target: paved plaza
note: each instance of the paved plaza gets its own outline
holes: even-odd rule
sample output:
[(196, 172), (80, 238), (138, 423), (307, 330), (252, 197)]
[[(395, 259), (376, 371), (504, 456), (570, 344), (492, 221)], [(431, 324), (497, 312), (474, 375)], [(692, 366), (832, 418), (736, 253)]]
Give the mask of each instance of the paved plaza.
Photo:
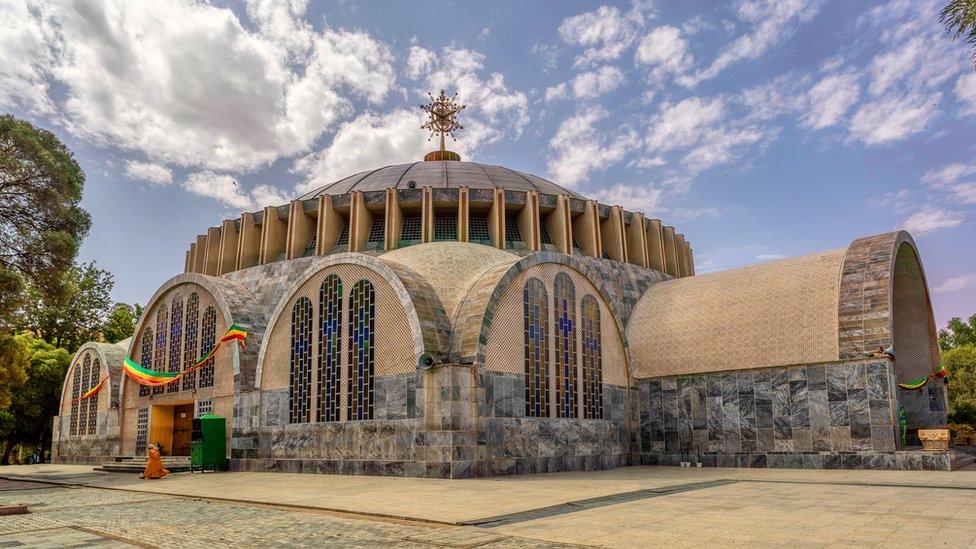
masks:
[(42, 465), (0, 468), (0, 505), (27, 504), (31, 514), (0, 516), (0, 547), (116, 547), (257, 546), (540, 547), (571, 545), (626, 547), (665, 544), (687, 547), (724, 545), (891, 546), (973, 546), (976, 542), (976, 472), (830, 471), (629, 467), (614, 470), (460, 480), (257, 473), (175, 474), (158, 481), (141, 481), (133, 475), (96, 473), (84, 466)]

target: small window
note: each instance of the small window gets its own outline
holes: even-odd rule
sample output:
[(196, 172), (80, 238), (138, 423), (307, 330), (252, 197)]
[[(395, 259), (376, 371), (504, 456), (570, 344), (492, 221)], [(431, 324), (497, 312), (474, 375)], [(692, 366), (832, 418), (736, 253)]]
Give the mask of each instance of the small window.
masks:
[(402, 227), (399, 243), (399, 246), (403, 246), (420, 243), (422, 236), (422, 221), (420, 215), (404, 215)]
[(340, 247), (348, 246), (349, 238), (349, 229), (348, 224), (344, 224), (344, 225), (337, 240), (333, 249), (333, 251), (342, 251)]
[(136, 442), (136, 446), (135, 451), (138, 456), (146, 453), (148, 437), (149, 409), (148, 407), (138, 409), (137, 419)]
[(434, 240), (437, 241), (457, 241), (457, 217), (435, 217)]
[(204, 415), (211, 414), (213, 413), (213, 403), (212, 399), (207, 399), (205, 400), (199, 400), (197, 404), (197, 410), (196, 417), (200, 417)]
[(545, 224), (540, 224), (540, 236), (541, 244), (546, 245), (552, 245), (554, 244), (551, 239)]
[(367, 241), (367, 249), (374, 249), (368, 244), (378, 244), (378, 249), (382, 249), (385, 239), (385, 219), (377, 217), (373, 219)]
[(303, 252), (301, 257), (307, 257), (315, 255), (316, 246), (317, 242), (316, 238), (313, 238)]
[(469, 218), (468, 241), (472, 243), (486, 244), (491, 245), (491, 238), (487, 216), (483, 215), (478, 215), (472, 214)]
[(517, 249), (522, 249), (525, 247), (522, 235), (518, 227), (517, 220), (512, 217), (506, 217), (505, 222), (505, 236), (507, 244), (506, 248)]

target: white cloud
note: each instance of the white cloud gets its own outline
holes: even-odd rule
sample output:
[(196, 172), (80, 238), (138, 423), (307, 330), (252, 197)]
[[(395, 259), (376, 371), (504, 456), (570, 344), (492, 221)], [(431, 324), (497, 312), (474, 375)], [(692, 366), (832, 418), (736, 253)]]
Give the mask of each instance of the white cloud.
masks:
[(737, 4), (737, 16), (751, 26), (749, 32), (740, 36), (725, 47), (709, 67), (694, 74), (679, 78), (679, 83), (689, 87), (697, 85), (701, 81), (713, 78), (730, 65), (744, 59), (757, 59), (774, 46), (783, 42), (793, 35), (800, 24), (809, 21), (818, 13), (822, 1), (808, 2), (804, 0), (740, 0)]
[(546, 89), (545, 100), (549, 102), (556, 100), (569, 98), (570, 90), (576, 99), (591, 99), (611, 92), (618, 88), (625, 83), (626, 79), (623, 73), (619, 68), (612, 66), (604, 66), (599, 69), (580, 73), (570, 81)]
[(976, 163), (966, 164), (955, 163), (947, 166), (941, 170), (930, 171), (923, 175), (921, 180), (937, 190), (947, 190), (952, 193), (954, 200), (968, 204), (976, 204)]
[(583, 110), (563, 121), (549, 144), (554, 153), (547, 163), (548, 171), (558, 183), (569, 186), (573, 186), (582, 181), (592, 172), (603, 169), (610, 165), (619, 161), (637, 145), (636, 135), (629, 131), (621, 131), (617, 127), (612, 139), (599, 132), (595, 126), (598, 121), (605, 118), (608, 113), (600, 107), (590, 107)]
[(299, 191), (306, 191), (332, 182), (351, 174), (385, 165), (420, 161), (425, 153), (433, 148), (426, 135), (418, 129), (423, 122), (422, 112), (418, 109), (414, 110), (400, 109), (384, 115), (365, 113), (341, 126), (332, 142), (322, 151), (307, 155), (295, 162), (292, 170), (307, 177), (306, 181), (299, 185)]
[(661, 84), (667, 76), (683, 74), (691, 68), (694, 62), (694, 58), (688, 50), (688, 42), (681, 37), (681, 32), (678, 28), (671, 26), (663, 26), (655, 29), (641, 40), (636, 50), (635, 60), (638, 65), (645, 65), (651, 67), (651, 79)]
[(232, 176), (225, 174), (219, 174), (209, 170), (203, 170), (189, 175), (183, 184), (184, 189), (194, 194), (205, 197), (212, 198), (235, 210), (255, 210), (262, 209), (267, 206), (276, 206), (286, 204), (291, 200), (275, 187), (266, 184), (258, 185), (249, 193), (242, 189)]
[(543, 72), (547, 73), (555, 70), (558, 66), (559, 47), (554, 44), (535, 43), (531, 50), (532, 54), (538, 56), (542, 62)]
[(853, 139), (859, 140), (868, 145), (876, 145), (899, 140), (922, 131), (933, 117), (939, 113), (936, 106), (941, 99), (941, 92), (929, 95), (911, 94), (903, 96), (889, 95), (861, 106), (854, 114), (850, 121), (850, 134)]
[(976, 285), (976, 274), (970, 274), (949, 278), (934, 288), (933, 293), (948, 293), (964, 289), (971, 286)]
[(773, 261), (787, 258), (787, 255), (770, 253), (760, 254), (756, 255), (756, 260), (761, 261)]
[(649, 151), (667, 151), (687, 147), (700, 142), (708, 131), (725, 117), (725, 105), (721, 99), (703, 99), (699, 97), (692, 97), (675, 104), (662, 104), (659, 113), (652, 119), (650, 131), (645, 142)]
[[(352, 97), (378, 103), (391, 91), (395, 81), (390, 48), (363, 32), (326, 29), (316, 33), (298, 19), (304, 15), (304, 3), (297, 0), (285, 5), (253, 1), (247, 8), (258, 29), (250, 31), (231, 10), (186, 0), (169, 2), (74, 3), (33, 5), (27, 10), (13, 8), (0, 17), (18, 33), (9, 40), (6, 31), (0, 34), (4, 103), (23, 102), (37, 110), (52, 109), (60, 113), (57, 121), (78, 137), (142, 152), (155, 162), (227, 170), (252, 169), (305, 150), (353, 110)], [(52, 93), (46, 83), (59, 89)]]
[(964, 116), (972, 116), (976, 115), (976, 72), (968, 72), (959, 78), (955, 86), (955, 94), (957, 99), (961, 105), (960, 114)]
[(603, 62), (613, 61), (619, 58), (632, 44), (647, 18), (652, 16), (645, 5), (635, 4), (633, 9), (625, 13), (615, 6), (601, 6), (596, 10), (564, 19), (560, 25), (558, 31), (562, 39), (567, 43), (585, 48), (576, 58), (573, 66), (584, 68)]
[(629, 211), (636, 211), (648, 215), (652, 215), (661, 209), (662, 190), (648, 185), (631, 184), (631, 185), (619, 183), (612, 186), (598, 189), (588, 194), (603, 204), (618, 205)]
[(954, 225), (960, 223), (963, 219), (962, 215), (957, 212), (948, 211), (931, 205), (925, 205), (917, 212), (913, 214), (903, 222), (903, 228), (909, 232), (919, 234)]
[(125, 168), (126, 175), (133, 179), (148, 181), (153, 184), (164, 186), (172, 183), (172, 172), (164, 166), (157, 163), (133, 161), (127, 161)]
[(843, 74), (833, 74), (824, 78), (811, 88), (806, 97), (806, 108), (800, 117), (801, 125), (813, 129), (820, 129), (841, 123), (843, 117), (856, 103), (860, 94), (860, 88), (857, 75), (853, 73), (845, 73)]
[(517, 138), (528, 121), (528, 100), (523, 92), (509, 89), (502, 74), (495, 72), (483, 76), (485, 56), (481, 53), (468, 49), (451, 46), (443, 48), (438, 55), (415, 44), (411, 49), (410, 56), (425, 60), (416, 71), (410, 71), (410, 79), (420, 82), (423, 90), (451, 89), (456, 91), (461, 102), (470, 105), (464, 112), (463, 120), (464, 130), (460, 138), (467, 150), (473, 151), (480, 147), (497, 141), (507, 136)]

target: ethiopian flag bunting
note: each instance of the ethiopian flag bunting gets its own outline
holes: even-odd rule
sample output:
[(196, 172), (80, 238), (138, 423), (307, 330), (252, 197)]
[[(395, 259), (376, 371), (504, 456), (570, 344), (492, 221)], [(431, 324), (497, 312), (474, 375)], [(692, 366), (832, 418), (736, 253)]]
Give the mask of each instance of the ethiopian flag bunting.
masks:
[(94, 386), (83, 394), (73, 400), (72, 402), (79, 402), (87, 399), (97, 394), (102, 389), (110, 376), (106, 375)]
[(247, 331), (235, 324), (230, 327), (211, 350), (205, 355), (197, 360), (194, 365), (179, 372), (159, 372), (144, 368), (126, 356), (123, 365), (123, 370), (126, 375), (141, 385), (152, 386), (159, 386), (175, 382), (187, 374), (205, 365), (216, 353), (222, 344), (237, 341), (244, 350)]
[(247, 331), (235, 324), (229, 327), (229, 328), (221, 338), (218, 344), (234, 341), (238, 341), (240, 344), (242, 349), (246, 349), (245, 342)]
[(927, 375), (923, 377), (915, 378), (902, 383), (898, 383), (898, 386), (904, 389), (912, 390), (920, 388), (926, 384), (929, 378)]

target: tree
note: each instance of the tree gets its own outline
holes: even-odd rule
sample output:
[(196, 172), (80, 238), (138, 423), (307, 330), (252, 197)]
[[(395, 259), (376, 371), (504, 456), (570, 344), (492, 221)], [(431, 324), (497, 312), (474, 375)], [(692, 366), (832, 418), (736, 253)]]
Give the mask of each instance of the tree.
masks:
[(965, 345), (942, 352), (941, 361), (949, 371), (949, 392), (950, 418), (953, 422), (967, 423), (976, 427), (976, 345)]
[(0, 117), (0, 269), (17, 273), (33, 286), (46, 292), (58, 289), (57, 282), (61, 274), (72, 266), (81, 240), (86, 236), (91, 224), (89, 214), (79, 206), (84, 184), (84, 175), (70, 151), (51, 133), (7, 114)]
[(963, 37), (964, 41), (973, 48), (972, 59), (976, 67), (976, 0), (950, 0), (940, 12), (940, 20), (945, 26), (946, 32), (952, 36), (953, 40)]
[(26, 372), (28, 365), (28, 350), (22, 342), (9, 334), (0, 333), (0, 410), (4, 410), (10, 405), (12, 392), (26, 380)]
[(72, 356), (64, 348), (58, 348), (28, 333), (18, 334), (15, 338), (26, 351), (27, 360), (26, 381), (13, 391), (10, 408), (0, 413), (0, 434), (6, 444), (0, 462), (9, 464), (9, 456), (16, 445), (28, 445), (42, 452), (51, 446), (53, 416), (58, 415), (62, 385)]
[(107, 342), (116, 343), (132, 336), (136, 322), (141, 313), (142, 308), (139, 304), (131, 305), (124, 303), (116, 303), (102, 329), (102, 335)]
[(72, 352), (84, 341), (96, 339), (108, 315), (112, 303), (109, 294), (115, 283), (112, 274), (97, 267), (94, 262), (72, 266), (57, 282), (58, 290), (52, 293), (46, 293), (35, 286), (28, 286), (27, 297), (21, 328), (34, 332), (48, 342)]
[(949, 320), (946, 328), (940, 330), (938, 335), (940, 350), (945, 351), (967, 345), (976, 345), (976, 314), (969, 317), (968, 321), (962, 321), (959, 317), (954, 317)]

